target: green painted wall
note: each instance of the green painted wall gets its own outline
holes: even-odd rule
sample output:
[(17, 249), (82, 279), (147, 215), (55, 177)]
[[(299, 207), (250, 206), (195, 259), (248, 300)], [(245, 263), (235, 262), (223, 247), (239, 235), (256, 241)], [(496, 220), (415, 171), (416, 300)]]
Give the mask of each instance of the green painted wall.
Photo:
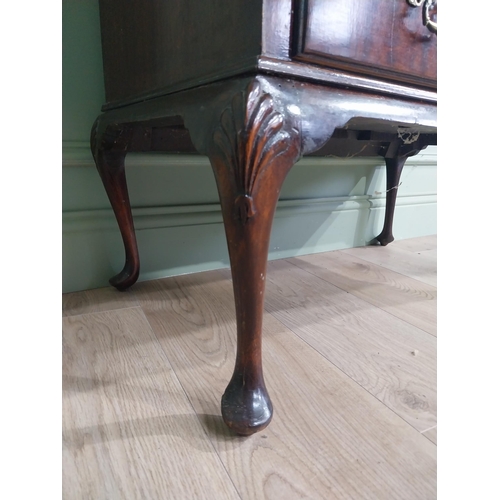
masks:
[[(103, 188), (93, 163), (88, 144), (90, 129), (104, 99), (104, 95), (97, 0), (63, 0), (63, 166), (62, 182), (63, 230), (63, 292), (106, 286), (108, 277), (122, 269), (124, 254), (119, 233)], [(149, 279), (228, 266), (228, 258), (215, 183), (208, 160), (201, 156), (151, 154), (147, 155), (129, 154), (126, 161), (128, 181), (142, 263), (141, 279)], [(270, 252), (271, 259), (369, 244), (383, 226), (385, 173), (381, 158), (339, 160), (335, 159), (305, 158), (293, 168), (284, 184), (274, 224)], [(408, 161), (403, 172), (394, 227), (396, 238), (400, 239), (436, 233), (436, 178), (437, 148), (429, 148)]]

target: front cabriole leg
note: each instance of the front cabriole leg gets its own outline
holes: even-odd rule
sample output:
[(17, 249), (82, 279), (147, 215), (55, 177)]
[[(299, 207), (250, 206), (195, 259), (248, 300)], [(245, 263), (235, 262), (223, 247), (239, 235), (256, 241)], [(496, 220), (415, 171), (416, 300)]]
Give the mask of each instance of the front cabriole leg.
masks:
[(99, 119), (97, 119), (91, 133), (91, 147), (96, 165), (116, 218), (125, 248), (125, 264), (123, 270), (109, 280), (110, 284), (119, 290), (125, 290), (134, 284), (138, 279), (140, 267), (138, 249), (127, 187), (125, 172), (125, 159), (133, 131), (130, 126), (119, 126), (114, 124), (103, 127), (103, 130), (99, 130)]
[(287, 173), (299, 157), (300, 147), (299, 133), (290, 121), (285, 111), (277, 106), (270, 94), (264, 92), (259, 81), (254, 79), (245, 90), (236, 94), (227, 108), (223, 110), (214, 131), (209, 148), (209, 154), (217, 184), (221, 203), (232, 273), (237, 322), (237, 351), (234, 373), (222, 398), (221, 407), (223, 419), (230, 428), (240, 435), (249, 435), (265, 428), (271, 420), (273, 412), (272, 404), (264, 382), (261, 357), (263, 306), (269, 243), (273, 218), (281, 187)]

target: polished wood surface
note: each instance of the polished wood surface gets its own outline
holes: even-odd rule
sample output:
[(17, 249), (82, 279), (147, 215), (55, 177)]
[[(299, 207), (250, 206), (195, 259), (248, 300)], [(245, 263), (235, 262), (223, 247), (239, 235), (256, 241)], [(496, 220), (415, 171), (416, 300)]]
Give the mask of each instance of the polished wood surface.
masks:
[(261, 361), (262, 341), (262, 323), (267, 261), (272, 223), (281, 186), (288, 172), (299, 158), (300, 150), (300, 135), (288, 118), (283, 115), (270, 94), (265, 92), (260, 81), (254, 78), (241, 93), (234, 96), (230, 105), (223, 110), (213, 136), (211, 148), (213, 152), (210, 156), (220, 197), (230, 259), (236, 310), (238, 339), (235, 370), (222, 399), (221, 407), (224, 420), (229, 427), (241, 434), (250, 434), (267, 427), (272, 417), (273, 409), (264, 381)]
[(299, 0), (297, 4), (296, 22), (294, 28), (297, 39), (295, 58), (301, 60), (353, 71), (359, 73), (435, 88), (437, 81), (437, 70), (436, 59), (437, 37), (422, 24), (422, 15), (420, 9), (414, 9), (403, 0), (386, 0), (382, 1), (364, 0)]
[[(394, 308), (387, 312), (368, 301), (324, 281), (321, 290), (316, 287), (317, 278), (296, 265), (298, 258), (270, 263), (263, 325), (266, 378), (276, 411), (271, 424), (264, 431), (245, 438), (238, 437), (223, 423), (219, 410), (220, 397), (233, 370), (236, 325), (232, 286), (228, 271), (214, 271), (139, 283), (124, 294), (102, 289), (64, 295), (63, 343), (63, 497), (75, 500), (94, 498), (232, 498), (255, 499), (331, 498), (416, 499), (436, 497), (436, 446), (431, 440), (436, 427), (420, 432), (408, 422), (418, 422), (424, 408), (414, 404), (419, 393), (403, 382), (418, 368), (420, 383), (435, 392), (434, 351), (413, 353), (395, 347), (392, 337), (401, 325), (398, 315), (409, 314), (404, 328), (409, 349), (414, 350), (423, 332), (413, 325), (408, 311), (422, 293), (422, 280), (370, 264), (370, 276), (379, 283), (378, 296), (390, 287)], [(379, 254), (396, 248), (419, 268), (419, 252), (435, 252), (436, 237), (397, 241), (386, 247), (373, 247)], [(347, 324), (359, 350), (350, 354), (358, 360), (348, 375), (325, 353), (330, 345), (346, 345), (348, 338), (341, 324)], [(299, 335), (305, 316), (316, 324), (330, 325), (329, 336), (321, 335), (313, 348)], [(322, 269), (339, 272), (338, 251), (301, 257), (301, 261), (322, 257)], [(296, 272), (282, 286), (284, 270), (292, 264)], [(299, 277), (302, 285), (290, 296), (289, 283)], [(378, 373), (378, 397), (367, 391)], [(389, 405), (405, 408), (405, 419), (395, 414)], [(434, 293), (429, 286), (428, 307), (435, 307)], [(362, 319), (364, 314), (378, 321), (367, 325)], [(357, 311), (354, 320), (347, 303)], [(380, 342), (374, 354), (372, 341)], [(369, 359), (367, 366), (358, 359)], [(296, 303), (283, 306), (284, 300)], [(382, 376), (394, 370), (392, 377)]]
[[(225, 423), (238, 434), (247, 435), (265, 428), (274, 413), (262, 370), (262, 323), (268, 249), (273, 217), (281, 186), (289, 170), (304, 154), (352, 155), (367, 151), (385, 158), (388, 173), (386, 219), (378, 240), (383, 246), (393, 241), (392, 228), (399, 176), (406, 158), (436, 142), (436, 92), (420, 84), (434, 82), (435, 37), (420, 27), (418, 36), (412, 37), (416, 13), (403, 0), (340, 2), (276, 0), (237, 0), (233, 2), (190, 0), (174, 2), (155, 0), (145, 3), (101, 0), (100, 5), (106, 103), (92, 130), (91, 145), (96, 164), (117, 219), (125, 247), (124, 269), (109, 282), (121, 291), (133, 285), (139, 277), (139, 255), (123, 165), (128, 151), (194, 151), (209, 157), (217, 183), (230, 256), (237, 323), (237, 353), (233, 375), (222, 398), (221, 409)], [(310, 59), (311, 54), (326, 56), (323, 62)], [(337, 35), (346, 33), (343, 47)], [(297, 54), (307, 61), (294, 59)]]
[(97, 131), (99, 120), (96, 120), (91, 132), (91, 148), (98, 171), (104, 186), (119, 226), (125, 249), (125, 264), (122, 271), (110, 279), (110, 283), (119, 290), (124, 290), (136, 282), (139, 276), (140, 268), (139, 255), (125, 174), (125, 160), (132, 134), (132, 128), (125, 126), (115, 126), (107, 127), (103, 133), (97, 138)]
[[(294, 74), (302, 77), (397, 94), (407, 93), (415, 98), (425, 88), (436, 89), (436, 38), (422, 25), (420, 9), (413, 9), (403, 0), (249, 0), (234, 0), (228, 3), (217, 0), (187, 0), (166, 2), (162, 0), (141, 1), (99, 0), (106, 100), (104, 110), (171, 93), (224, 79), (262, 71), (271, 72)], [(314, 64), (294, 66), (295, 61)], [(398, 90), (392, 86), (402, 83)]]
[(261, 49), (262, 12), (259, 0), (234, 0), (227, 2), (216, 0), (187, 0), (177, 1), (149, 0), (145, 2), (141, 0), (99, 0), (106, 99), (107, 103), (117, 103), (135, 100), (140, 96), (158, 95), (173, 89), (185, 88), (187, 84), (196, 85), (247, 72), (254, 68)]

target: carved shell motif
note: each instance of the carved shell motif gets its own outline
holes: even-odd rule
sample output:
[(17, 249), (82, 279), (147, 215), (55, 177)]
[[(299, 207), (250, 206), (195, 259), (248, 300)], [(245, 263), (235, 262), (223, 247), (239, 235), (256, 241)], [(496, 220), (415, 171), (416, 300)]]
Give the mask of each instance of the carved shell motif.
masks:
[(255, 79), (249, 85), (246, 90), (235, 95), (230, 106), (222, 112), (219, 125), (214, 132), (214, 145), (222, 156), (222, 161), (229, 170), (229, 176), (232, 180), (236, 194), (235, 203), (235, 216), (245, 224), (256, 213), (253, 201), (253, 195), (262, 175), (273, 163), (278, 156), (288, 151), (292, 156), (298, 156), (297, 130), (287, 126), (284, 116), (276, 109), (275, 104), (271, 95), (263, 91), (260, 83)]

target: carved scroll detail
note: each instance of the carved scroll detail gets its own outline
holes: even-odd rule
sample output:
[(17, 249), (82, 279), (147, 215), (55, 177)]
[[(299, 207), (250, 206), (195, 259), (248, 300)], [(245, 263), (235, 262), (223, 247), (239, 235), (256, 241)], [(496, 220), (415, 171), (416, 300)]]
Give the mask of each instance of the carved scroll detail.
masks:
[(236, 195), (235, 200), (235, 217), (245, 223), (256, 214), (253, 197), (257, 186), (263, 174), (273, 163), (276, 158), (286, 152), (292, 155), (298, 155), (298, 131), (290, 126), (281, 112), (276, 109), (276, 104), (271, 95), (263, 91), (262, 87), (258, 80), (253, 80), (249, 85), (246, 90), (235, 95), (230, 105), (221, 112), (220, 122), (213, 134), (214, 145), (223, 162), (229, 170), (229, 175)]

